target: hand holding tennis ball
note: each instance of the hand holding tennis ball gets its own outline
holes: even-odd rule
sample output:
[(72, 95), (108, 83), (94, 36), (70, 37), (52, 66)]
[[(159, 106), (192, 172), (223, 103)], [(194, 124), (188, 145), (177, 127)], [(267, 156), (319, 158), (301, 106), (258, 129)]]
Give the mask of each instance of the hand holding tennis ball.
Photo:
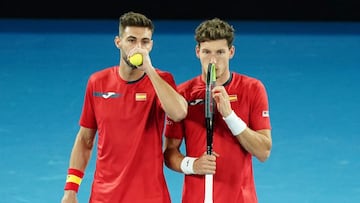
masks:
[(130, 63), (135, 66), (141, 66), (143, 62), (143, 58), (142, 54), (138, 53), (137, 53), (133, 55), (129, 58)]

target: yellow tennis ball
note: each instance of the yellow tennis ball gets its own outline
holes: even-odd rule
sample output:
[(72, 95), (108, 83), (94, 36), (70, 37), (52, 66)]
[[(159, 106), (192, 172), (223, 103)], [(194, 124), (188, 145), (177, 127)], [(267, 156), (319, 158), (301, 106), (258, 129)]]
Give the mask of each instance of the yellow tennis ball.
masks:
[(143, 61), (143, 58), (141, 54), (137, 53), (133, 55), (129, 58), (130, 63), (134, 65), (134, 66), (138, 66), (142, 65)]

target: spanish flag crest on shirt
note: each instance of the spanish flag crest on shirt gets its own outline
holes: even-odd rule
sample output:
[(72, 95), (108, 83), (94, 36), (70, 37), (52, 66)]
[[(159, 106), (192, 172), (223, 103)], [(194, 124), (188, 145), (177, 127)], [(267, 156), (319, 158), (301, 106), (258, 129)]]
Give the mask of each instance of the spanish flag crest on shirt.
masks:
[(236, 94), (234, 95), (229, 95), (229, 100), (230, 102), (234, 102), (237, 101), (237, 95)]
[(135, 96), (135, 100), (138, 101), (145, 101), (147, 98), (147, 94), (145, 93), (136, 93)]

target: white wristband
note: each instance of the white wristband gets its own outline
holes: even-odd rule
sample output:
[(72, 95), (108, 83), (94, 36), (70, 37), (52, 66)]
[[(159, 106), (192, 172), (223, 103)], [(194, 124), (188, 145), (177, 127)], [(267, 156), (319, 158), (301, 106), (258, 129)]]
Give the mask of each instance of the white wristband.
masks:
[(225, 118), (223, 118), (229, 128), (234, 136), (236, 136), (243, 132), (246, 128), (247, 126), (245, 122), (240, 118), (236, 115), (234, 111), (232, 111), (230, 115)]
[(193, 157), (184, 157), (181, 163), (180, 167), (184, 174), (194, 174), (193, 167), (194, 161), (197, 159)]

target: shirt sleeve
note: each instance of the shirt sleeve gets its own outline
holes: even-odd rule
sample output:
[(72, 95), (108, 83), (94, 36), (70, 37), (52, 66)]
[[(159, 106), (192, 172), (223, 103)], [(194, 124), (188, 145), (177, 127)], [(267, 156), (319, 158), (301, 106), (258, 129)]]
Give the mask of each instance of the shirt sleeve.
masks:
[(269, 105), (267, 93), (265, 87), (262, 82), (258, 81), (253, 87), (254, 88), (252, 92), (254, 93), (254, 97), (253, 98), (249, 121), (249, 127), (254, 130), (271, 129), (269, 110)]
[(183, 125), (183, 121), (177, 122), (172, 121), (171, 119), (167, 117), (166, 120), (165, 133), (165, 137), (171, 138), (182, 139), (184, 136)]
[(93, 84), (91, 78), (88, 81), (86, 88), (83, 106), (82, 111), (80, 118), (79, 124), (84, 127), (93, 129), (97, 129), (97, 125), (94, 111), (93, 100), (93, 90), (92, 86)]

